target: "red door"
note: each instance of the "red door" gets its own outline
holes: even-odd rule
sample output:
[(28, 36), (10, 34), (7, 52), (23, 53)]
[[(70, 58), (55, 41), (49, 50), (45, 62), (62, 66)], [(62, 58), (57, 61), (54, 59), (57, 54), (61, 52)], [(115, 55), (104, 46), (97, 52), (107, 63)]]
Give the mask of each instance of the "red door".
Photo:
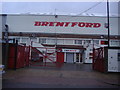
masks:
[(64, 63), (64, 52), (57, 52), (57, 58), (56, 62), (60, 63)]

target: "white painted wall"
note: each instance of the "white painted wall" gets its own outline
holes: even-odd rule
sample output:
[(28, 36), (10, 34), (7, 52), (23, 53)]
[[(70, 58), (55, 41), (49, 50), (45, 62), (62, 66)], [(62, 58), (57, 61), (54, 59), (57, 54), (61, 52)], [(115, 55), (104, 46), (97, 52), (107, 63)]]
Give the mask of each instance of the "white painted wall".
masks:
[[(78, 16), (80, 17), (76, 16), (58, 16), (58, 18), (56, 18), (53, 16), (43, 15), (45, 16), (39, 15), (40, 16), (36, 15), (8, 15), (7, 18), (7, 23), (9, 26), (10, 33), (11, 32), (31, 32), (48, 33), (62, 33), (66, 34), (64, 33), (75, 34), (98, 34), (103, 35), (107, 34), (107, 28), (104, 27), (104, 25), (107, 21), (108, 20), (104, 17), (100, 17), (88, 16)], [(101, 23), (102, 26), (98, 28), (82, 27), (74, 26), (76, 27), (63, 27), (57, 26), (59, 27), (51, 26), (34, 26), (35, 21), (40, 21), (57, 22), (82, 22), (97, 23)], [(110, 18), (110, 32), (113, 36), (114, 35), (118, 34), (118, 21), (117, 19), (119, 18)]]
[[(118, 25), (118, 35), (120, 35), (120, 25)], [(118, 18), (118, 23), (120, 23), (120, 18)], [(119, 11), (120, 11), (120, 10), (119, 9)]]
[[(118, 61), (118, 72), (120, 72), (120, 61)], [(120, 50), (118, 52), (120, 55)], [(119, 57), (120, 59), (120, 56)]]
[(88, 57), (90, 57), (89, 53), (93, 53), (94, 52), (90, 50), (93, 49), (93, 45), (91, 44), (90, 43), (88, 47), (86, 47), (85, 54), (85, 58), (84, 63), (92, 63), (93, 60)]
[(0, 16), (0, 40), (2, 37), (2, 16)]
[(120, 64), (120, 61), (118, 61), (118, 54), (119, 50), (117, 49), (118, 50), (113, 49), (109, 49), (108, 52), (108, 72), (120, 72), (120, 66), (119, 68)]
[[(118, 18), (112, 17), (114, 18), (110, 18), (110, 35), (120, 35), (119, 30), (120, 29), (119, 26)], [(120, 17), (119, 16), (119, 18), (120, 18)]]
[(68, 62), (66, 60), (66, 51), (64, 54), (64, 62)]

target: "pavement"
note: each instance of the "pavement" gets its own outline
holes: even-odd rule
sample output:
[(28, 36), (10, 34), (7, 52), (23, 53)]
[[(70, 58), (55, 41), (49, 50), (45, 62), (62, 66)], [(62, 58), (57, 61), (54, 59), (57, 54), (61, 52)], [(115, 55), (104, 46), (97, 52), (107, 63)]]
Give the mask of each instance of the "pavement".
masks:
[(92, 70), (92, 65), (90, 64), (71, 64), (65, 63), (62, 67), (58, 67), (52, 66), (54, 67), (46, 66), (48, 67), (32, 66), (23, 68), (15, 70), (7, 70), (6, 73), (3, 74), (2, 81), (2, 88), (120, 88), (120, 74), (118, 73), (103, 73), (96, 71)]

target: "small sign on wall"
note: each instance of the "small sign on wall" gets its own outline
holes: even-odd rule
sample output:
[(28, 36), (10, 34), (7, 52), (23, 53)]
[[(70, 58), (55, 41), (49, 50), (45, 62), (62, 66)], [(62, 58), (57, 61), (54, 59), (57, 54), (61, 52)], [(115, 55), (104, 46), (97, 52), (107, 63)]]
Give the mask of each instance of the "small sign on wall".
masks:
[(80, 52), (80, 50), (76, 49), (62, 49), (62, 52)]
[(101, 41), (101, 45), (108, 45), (108, 41)]

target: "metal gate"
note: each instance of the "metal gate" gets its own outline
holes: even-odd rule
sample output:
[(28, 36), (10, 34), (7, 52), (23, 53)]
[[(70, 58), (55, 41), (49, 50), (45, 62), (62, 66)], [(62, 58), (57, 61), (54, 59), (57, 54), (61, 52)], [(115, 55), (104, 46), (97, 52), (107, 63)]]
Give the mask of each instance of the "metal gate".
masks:
[(7, 64), (6, 68), (11, 69), (15, 69), (22, 68), (28, 66), (29, 66), (29, 57), (30, 47), (28, 46), (22, 45), (18, 45), (13, 43), (9, 43), (9, 50), (8, 55)]
[(101, 72), (105, 72), (105, 67), (104, 63), (105, 65), (104, 56), (104, 48), (96, 48), (98, 49), (94, 49), (93, 52), (93, 70), (96, 70)]
[(62, 62), (61, 64), (61, 62), (56, 62), (56, 56), (57, 58), (56, 54), (57, 56), (56, 48), (54, 47), (32, 47), (32, 46), (31, 44), (30, 56), (31, 60), (30, 58), (30, 66), (41, 66), (56, 67), (61, 67)]

